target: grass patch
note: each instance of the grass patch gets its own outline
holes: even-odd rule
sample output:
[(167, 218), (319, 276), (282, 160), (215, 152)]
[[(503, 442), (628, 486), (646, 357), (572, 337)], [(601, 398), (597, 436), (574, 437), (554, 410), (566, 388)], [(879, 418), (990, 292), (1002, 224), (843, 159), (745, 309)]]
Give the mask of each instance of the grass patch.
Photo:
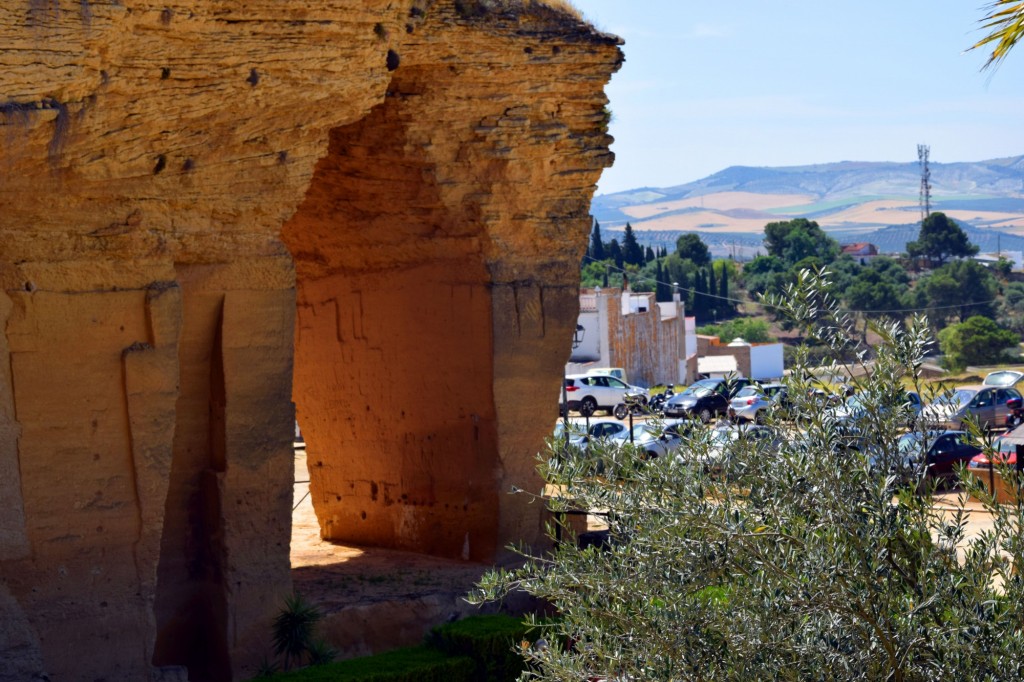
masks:
[(360, 658), (259, 678), (276, 682), (473, 682), (477, 663), (471, 658), (463, 656), (452, 657), (432, 647), (422, 646), (402, 649), (373, 656)]

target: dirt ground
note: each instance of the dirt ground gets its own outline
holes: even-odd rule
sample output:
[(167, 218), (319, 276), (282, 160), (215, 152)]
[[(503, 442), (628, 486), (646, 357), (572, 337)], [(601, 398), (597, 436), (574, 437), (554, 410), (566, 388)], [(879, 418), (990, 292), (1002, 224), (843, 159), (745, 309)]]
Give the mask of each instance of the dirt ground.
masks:
[(440, 592), (467, 593), (488, 567), (482, 564), (443, 559), (415, 553), (376, 548), (364, 548), (326, 542), (320, 539), (319, 527), (309, 494), (305, 449), (296, 449), (296, 476), (291, 547), (291, 563), (296, 591), (327, 610), (368, 603), (415, 598)]

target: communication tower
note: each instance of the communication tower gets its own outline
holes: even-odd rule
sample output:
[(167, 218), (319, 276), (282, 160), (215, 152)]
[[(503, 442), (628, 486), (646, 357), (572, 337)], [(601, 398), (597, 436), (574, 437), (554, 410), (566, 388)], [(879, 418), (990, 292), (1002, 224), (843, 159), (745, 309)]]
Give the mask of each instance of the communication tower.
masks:
[(930, 214), (931, 187), (929, 162), (930, 146), (920, 144), (917, 146), (919, 166), (921, 167), (920, 201), (921, 219), (925, 220)]

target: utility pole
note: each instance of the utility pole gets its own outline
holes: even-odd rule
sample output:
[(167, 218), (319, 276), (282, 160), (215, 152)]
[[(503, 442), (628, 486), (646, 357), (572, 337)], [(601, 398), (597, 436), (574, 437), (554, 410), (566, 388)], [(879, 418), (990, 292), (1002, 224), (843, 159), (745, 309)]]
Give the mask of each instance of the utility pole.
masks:
[(919, 167), (921, 167), (920, 206), (922, 223), (930, 214), (930, 207), (931, 193), (929, 159), (930, 151), (930, 146), (919, 144), (917, 146)]

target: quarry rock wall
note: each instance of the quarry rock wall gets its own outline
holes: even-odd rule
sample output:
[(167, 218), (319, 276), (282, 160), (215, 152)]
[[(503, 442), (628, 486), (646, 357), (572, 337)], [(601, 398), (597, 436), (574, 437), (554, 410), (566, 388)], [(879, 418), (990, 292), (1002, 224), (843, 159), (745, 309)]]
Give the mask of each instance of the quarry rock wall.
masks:
[(576, 270), (589, 231), (588, 203), (601, 169), (610, 163), (603, 86), (622, 60), (616, 40), (561, 12), (531, 2), (328, 0), (299, 4), (274, 0), (26, 1), (0, 5), (0, 335), (0, 660), (0, 679), (174, 679), (243, 679), (269, 651), (269, 621), (290, 589), (288, 551), (292, 489), (293, 398), (309, 444), (314, 500), (325, 537), (488, 561), (510, 540), (539, 538), (540, 513), (505, 493), (512, 483), (533, 482), (532, 457), (549, 427), (575, 314)]

